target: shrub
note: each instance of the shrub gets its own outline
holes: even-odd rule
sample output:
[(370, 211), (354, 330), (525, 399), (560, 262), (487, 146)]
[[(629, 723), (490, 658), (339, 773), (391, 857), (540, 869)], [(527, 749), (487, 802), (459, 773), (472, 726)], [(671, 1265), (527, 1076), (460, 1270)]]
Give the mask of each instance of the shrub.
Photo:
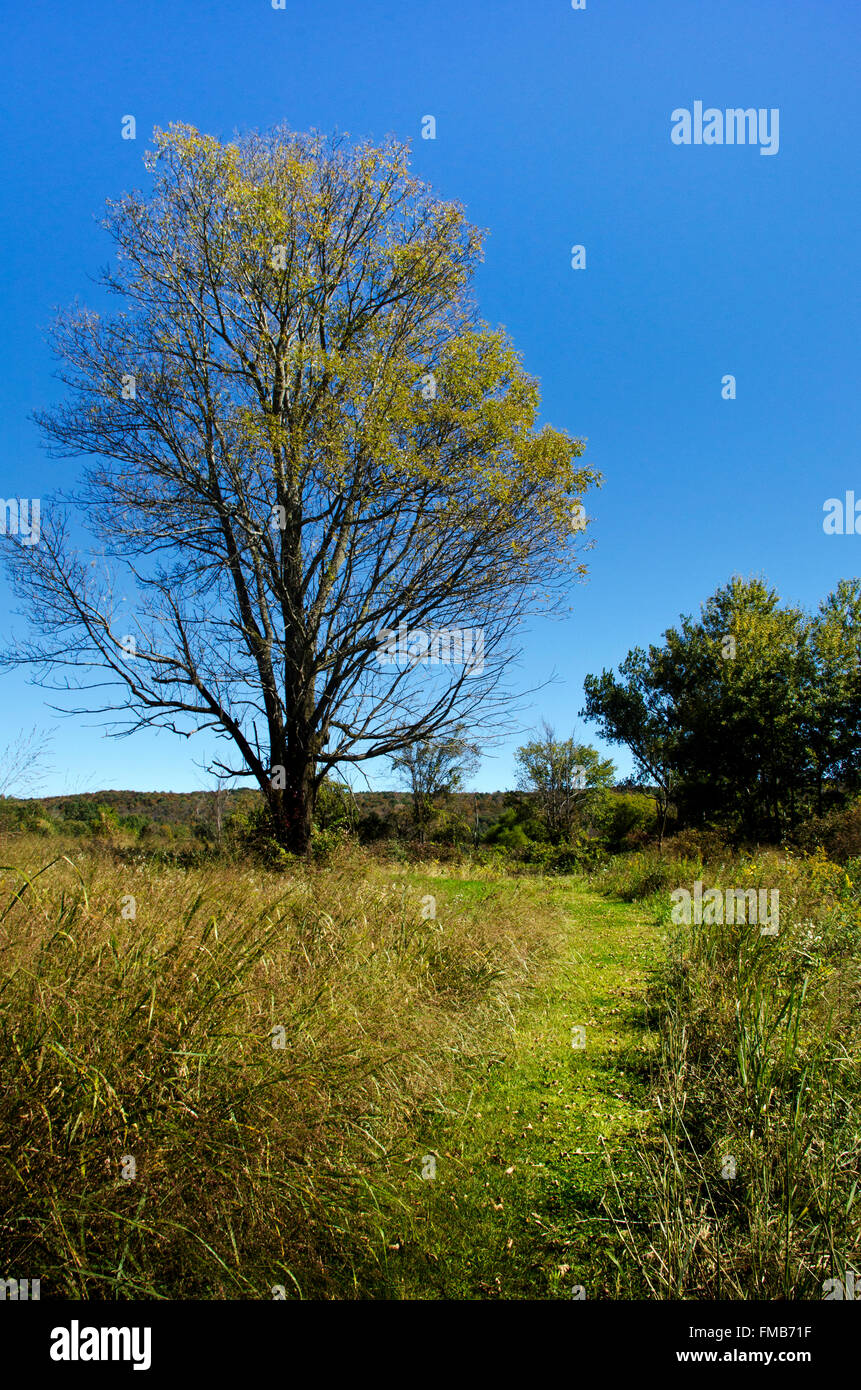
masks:
[(688, 859), (698, 859), (702, 861), (720, 862), (732, 854), (731, 847), (722, 832), (711, 828), (693, 829), (689, 828), (678, 832), (665, 842), (664, 848), (667, 855), (673, 858)]
[(341, 856), (350, 848), (355, 846), (356, 842), (344, 824), (324, 830), (314, 830), (311, 839), (310, 852), (312, 861), (318, 864), (330, 864)]
[(58, 823), (58, 828), (63, 834), (67, 834), (77, 838), (89, 835), (91, 828), (90, 822), (83, 819), (75, 818), (69, 819), (64, 819)]
[(37, 801), (22, 802), (0, 797), (0, 830), (8, 832), (35, 831), (39, 833), (51, 833), (45, 830), (45, 823), (51, 819), (42, 803)]
[(520, 850), (532, 843), (548, 843), (548, 838), (546, 828), (541, 820), (532, 813), (531, 803), (521, 800), (507, 807), (485, 832), (483, 843), (490, 845), (496, 845), (513, 850)]
[(822, 817), (810, 819), (797, 834), (797, 842), (800, 847), (810, 851), (821, 845), (831, 860), (842, 863), (861, 855), (861, 796), (848, 806), (833, 811)]
[(505, 824), (496, 829), (494, 833), (489, 833), (484, 842), (492, 847), (496, 846), (510, 852), (526, 851), (531, 843), (522, 826), (518, 824)]
[(606, 794), (595, 810), (594, 819), (597, 830), (610, 852), (616, 853), (654, 835), (656, 826), (656, 812), (653, 798), (644, 793), (615, 791)]

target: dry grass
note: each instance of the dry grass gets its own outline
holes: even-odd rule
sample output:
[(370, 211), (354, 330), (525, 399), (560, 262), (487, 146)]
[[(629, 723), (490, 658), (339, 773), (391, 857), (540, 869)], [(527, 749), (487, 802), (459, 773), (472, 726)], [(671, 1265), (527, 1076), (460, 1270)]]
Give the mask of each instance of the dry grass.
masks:
[(513, 1000), (553, 941), (549, 917), (517, 883), (439, 897), (433, 919), (425, 893), (407, 885), (402, 867), (393, 874), (349, 856), (327, 868), (286, 875), (229, 866), (184, 869), (118, 860), (112, 850), (31, 838), (9, 836), (0, 854), (0, 1069), (0, 1234), (6, 1277), (41, 1277), (43, 1297), (266, 1298), (280, 1285), (288, 1296), (363, 1296), (363, 1274), (375, 1261), (378, 1208), (391, 1200), (386, 1175), (408, 1144), (412, 1124), (421, 1110), (440, 1105), (458, 1069), (508, 1025)]

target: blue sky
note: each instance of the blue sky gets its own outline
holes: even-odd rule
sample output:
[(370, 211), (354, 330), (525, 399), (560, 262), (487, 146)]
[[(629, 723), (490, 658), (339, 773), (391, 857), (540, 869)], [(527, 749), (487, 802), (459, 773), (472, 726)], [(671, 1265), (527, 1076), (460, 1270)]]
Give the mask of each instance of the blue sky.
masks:
[[(110, 257), (110, 243), (95, 221), (106, 199), (147, 181), (140, 162), (153, 127), (183, 120), (219, 137), (279, 123), (381, 138), (390, 133), (413, 141), (413, 168), (490, 232), (476, 290), (483, 317), (506, 326), (542, 386), (544, 419), (588, 439), (586, 459), (606, 475), (592, 506), (590, 574), (563, 621), (536, 624), (525, 637), (524, 684), (558, 678), (537, 697), (530, 720), (545, 716), (566, 734), (576, 722), (585, 674), (614, 664), (699, 604), (734, 572), (763, 574), (788, 598), (811, 607), (842, 577), (861, 574), (861, 536), (823, 534), (823, 501), (861, 487), (858, 301), (859, 220), (857, 55), (861, 13), (855, 0), (592, 0), (575, 12), (569, 0), (292, 0), (276, 11), (268, 0), (165, 0), (127, 5), (82, 2), (74, 6), (17, 6), (4, 15), (0, 133), (3, 370), (0, 374), (1, 496), (41, 497), (76, 477), (79, 462), (47, 460), (28, 413), (58, 398), (42, 333), (57, 306), (94, 296), (90, 279)], [(120, 788), (189, 790), (206, 784), (198, 749), (167, 734), (109, 740), (94, 721), (58, 718), (22, 674), (2, 675), (4, 744), (20, 725), (57, 729), (47, 792)], [(672, 111), (704, 106), (779, 109), (779, 151), (764, 157), (756, 145), (675, 145), (670, 138)], [(511, 749), (486, 762), (475, 784), (483, 790), (513, 784)], [(586, 270), (571, 269), (572, 245), (586, 246)], [(13, 602), (3, 579), (0, 594), (7, 634)], [(121, 140), (121, 120), (135, 115), (137, 140)], [(436, 116), (436, 140), (421, 139), (422, 117)], [(724, 375), (737, 377), (736, 400), (721, 399)]]

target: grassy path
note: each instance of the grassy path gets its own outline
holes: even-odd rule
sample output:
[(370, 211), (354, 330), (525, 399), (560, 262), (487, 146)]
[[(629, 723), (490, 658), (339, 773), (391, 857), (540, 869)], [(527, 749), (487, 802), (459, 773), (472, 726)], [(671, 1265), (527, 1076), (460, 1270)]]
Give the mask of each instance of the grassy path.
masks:
[(413, 1180), (405, 1229), (386, 1240), (384, 1281), (389, 1296), (404, 1298), (570, 1298), (581, 1285), (585, 1297), (631, 1298), (642, 1292), (641, 1282), (602, 1202), (614, 1192), (610, 1163), (630, 1215), (636, 1208), (633, 1151), (645, 1111), (645, 1080), (655, 1040), (647, 1028), (642, 995), (648, 968), (661, 950), (657, 932), (637, 907), (610, 901), (572, 881), (536, 886), (536, 891), (564, 910), (561, 954), (532, 989), (518, 1012), (512, 1048), (505, 1057), (493, 1060), (445, 1117), (422, 1136), (438, 1159), (435, 1180)]

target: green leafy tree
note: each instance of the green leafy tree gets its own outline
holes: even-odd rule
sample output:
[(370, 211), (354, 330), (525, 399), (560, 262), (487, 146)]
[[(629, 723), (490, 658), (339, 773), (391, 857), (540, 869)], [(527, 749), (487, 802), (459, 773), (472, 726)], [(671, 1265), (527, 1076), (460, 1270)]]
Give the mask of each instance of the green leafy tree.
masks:
[(355, 831), (358, 820), (358, 813), (352, 790), (348, 785), (327, 777), (319, 787), (315, 807), (315, 827), (322, 831), (333, 830)]
[(816, 810), (819, 815), (828, 809), (827, 803), (839, 803), (861, 787), (861, 580), (840, 580), (835, 591), (822, 602), (810, 627), (810, 647), (814, 670), (809, 740), (816, 776)]
[(812, 772), (807, 740), (813, 672), (807, 643), (808, 619), (800, 608), (782, 605), (778, 594), (761, 580), (736, 577), (705, 602), (699, 621), (683, 617), (679, 627), (668, 631), (655, 663), (657, 680), (674, 705), (679, 735), (676, 747), (680, 810), (688, 823), (703, 824), (721, 820), (741, 836), (779, 840), (801, 815)]
[(838, 802), (857, 786), (861, 768), (857, 734), (861, 693), (861, 583), (845, 580), (812, 617), (796, 606), (782, 603), (777, 592), (761, 580), (735, 577), (707, 600), (698, 619), (687, 616), (664, 634), (664, 644), (631, 652), (615, 674), (587, 677), (585, 716), (596, 720), (604, 736), (631, 748), (643, 781), (657, 781), (665, 808), (671, 793), (683, 824), (698, 826), (720, 825), (738, 837), (781, 840), (825, 801)]
[(511, 851), (525, 851), (533, 842), (528, 834), (525, 826), (518, 817), (517, 808), (509, 807), (504, 810), (485, 833), (484, 842), (489, 845), (498, 847)]
[(515, 759), (518, 770), (518, 785), (523, 792), (531, 793), (551, 838), (558, 841), (568, 839), (573, 827), (601, 791), (612, 786), (616, 770), (611, 760), (602, 757), (593, 747), (577, 742), (574, 738), (558, 739), (553, 728), (545, 720), (538, 737), (516, 750)]

